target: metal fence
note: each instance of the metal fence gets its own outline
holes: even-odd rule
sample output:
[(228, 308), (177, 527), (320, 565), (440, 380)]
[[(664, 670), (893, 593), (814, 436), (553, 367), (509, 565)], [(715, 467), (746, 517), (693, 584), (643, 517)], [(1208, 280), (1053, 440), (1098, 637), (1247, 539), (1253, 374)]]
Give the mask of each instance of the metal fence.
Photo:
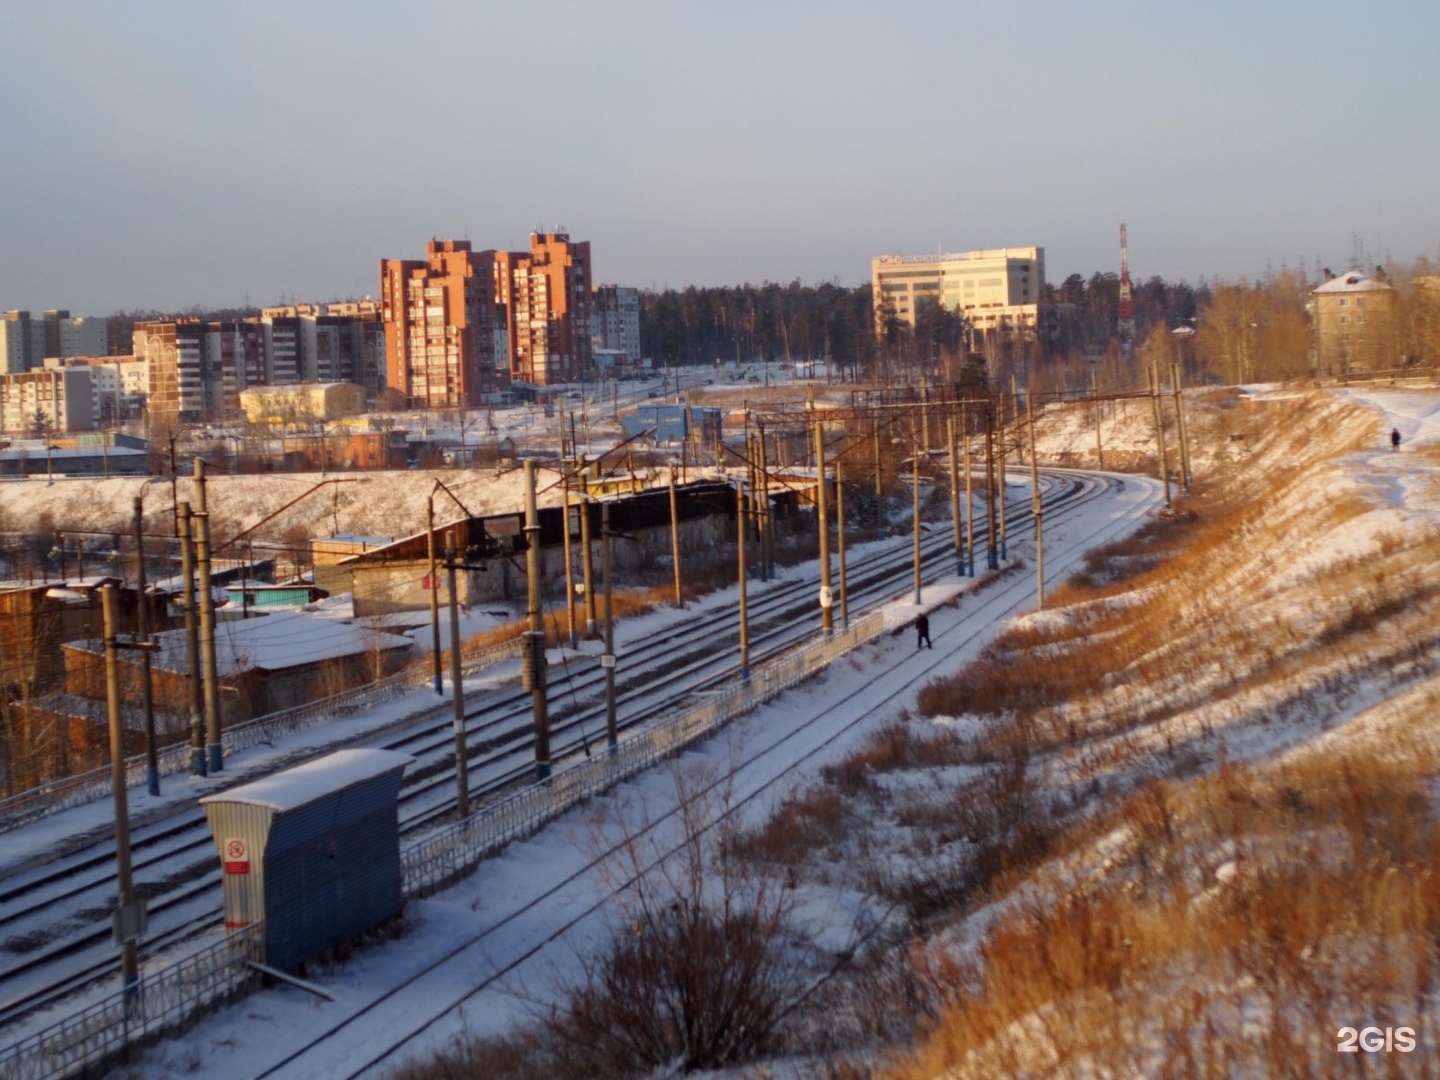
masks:
[(263, 928), (258, 924), (228, 935), (225, 939), (184, 960), (142, 978), (134, 989), (117, 993), (0, 1051), (0, 1080), (47, 1080), (103, 1071), (117, 1063), (131, 1046), (185, 1029), (210, 1010), (255, 990), (261, 978), (249, 962), (259, 959)]
[(748, 681), (733, 686), (674, 717), (623, 740), (614, 752), (586, 759), (541, 782), (507, 796), (406, 849), (402, 855), (406, 896), (426, 896), (468, 874), (479, 862), (512, 841), (528, 835), (583, 800), (639, 772), (807, 678), (838, 657), (879, 636), (883, 629), (883, 615), (874, 613), (854, 623), (850, 629), (755, 670)]
[[(428, 669), (412, 669), (310, 703), (257, 718), (229, 727), (222, 732), (223, 752), (228, 755), (256, 745), (269, 744), (284, 735), (304, 730), (337, 717), (373, 707), (417, 688), (431, 685), (433, 676)], [(111, 772), (109, 766), (57, 781), (0, 800), (0, 833), (49, 813), (111, 797)], [(521, 656), (521, 637), (497, 644), (462, 652), (462, 673), (468, 677), (492, 665)], [(161, 777), (189, 771), (191, 760), (191, 745), (187, 742), (166, 747), (156, 754)], [(146, 782), (146, 758), (141, 754), (126, 761), (126, 785), (136, 786)]]

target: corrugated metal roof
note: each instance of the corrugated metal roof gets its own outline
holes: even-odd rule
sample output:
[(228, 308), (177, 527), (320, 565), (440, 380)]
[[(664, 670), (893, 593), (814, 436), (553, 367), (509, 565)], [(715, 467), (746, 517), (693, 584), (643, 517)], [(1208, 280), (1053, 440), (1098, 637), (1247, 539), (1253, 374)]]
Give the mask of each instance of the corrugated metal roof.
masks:
[(200, 799), (200, 804), (234, 802), (267, 807), (278, 812), (289, 812), (359, 782), (374, 778), (398, 767), (404, 768), (414, 760), (411, 756), (392, 751), (376, 749), (351, 749), (340, 751), (297, 767)]

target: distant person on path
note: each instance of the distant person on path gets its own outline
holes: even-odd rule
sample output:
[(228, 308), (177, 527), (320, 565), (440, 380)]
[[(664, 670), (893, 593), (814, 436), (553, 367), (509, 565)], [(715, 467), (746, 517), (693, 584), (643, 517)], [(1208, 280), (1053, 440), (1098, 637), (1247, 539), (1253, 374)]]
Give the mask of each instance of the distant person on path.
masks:
[(917, 650), (923, 646), (933, 649), (930, 638), (929, 624), (928, 617), (923, 611), (917, 617), (915, 623), (917, 631)]
[(1397, 428), (1393, 428), (1390, 437), (1392, 452), (1398, 452), (1401, 441), (1401, 435)]

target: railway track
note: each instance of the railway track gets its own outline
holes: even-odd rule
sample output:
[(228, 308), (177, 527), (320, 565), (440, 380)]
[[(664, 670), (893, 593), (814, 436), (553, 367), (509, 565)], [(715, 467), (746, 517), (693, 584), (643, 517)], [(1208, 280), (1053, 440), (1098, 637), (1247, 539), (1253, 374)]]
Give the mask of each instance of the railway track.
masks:
[[(0, 978), (0, 1032), (115, 973), (109, 921), (114, 901), (113, 839), (0, 883), (0, 955), (6, 962)], [(144, 949), (149, 956), (212, 929), (219, 920), (220, 874), (208, 828), (197, 805), (135, 830), (132, 840), (137, 891), (149, 901), (151, 929)], [(623, 728), (634, 727), (675, 709), (677, 700), (729, 680), (737, 674), (738, 615), (725, 610), (676, 629), (663, 639), (628, 646), (617, 670), (617, 700)], [(532, 776), (530, 694), (504, 689), (467, 703), (467, 770), (471, 790), (480, 800)], [(454, 814), (454, 733), (448, 716), (424, 727), (363, 741), (414, 755), (401, 798), (401, 832), (410, 839)], [(750, 620), (753, 665), (814, 636), (818, 571), (751, 587)], [(603, 675), (590, 655), (566, 666), (563, 679), (551, 673), (553, 757), (582, 753), (603, 737)], [(850, 596), (857, 609), (893, 593), (911, 569), (912, 543), (908, 539), (872, 548), (849, 562)], [(1110, 481), (1052, 470), (1045, 477), (1046, 513), (1053, 516), (1097, 496)], [(922, 538), (922, 562), (928, 574), (953, 568), (953, 538), (947, 527)], [(1028, 491), (1023, 499), (1006, 500), (1010, 531), (1018, 539), (1030, 528)]]
[[(270, 1064), (248, 1063), (246, 1075), (257, 1080), (280, 1080), (317, 1074), (356, 1080), (396, 1061), (458, 1009), (483, 994), (499, 988), (547, 948), (563, 941), (610, 903), (616, 893), (633, 883), (599, 871), (603, 864), (634, 851), (650, 835), (671, 825), (684, 808), (675, 804), (555, 881), (547, 882), (435, 958), (364, 1003), (350, 1003), (347, 1011), (287, 1048), (276, 1051)], [(796, 722), (755, 741), (745, 756), (705, 786), (686, 794), (691, 801), (724, 790), (720, 814), (705, 824), (706, 831), (790, 783), (794, 774), (887, 706), (896, 706), (947, 665), (949, 654), (984, 640), (997, 624), (1033, 602), (1033, 582), (1020, 577), (998, 580), (966, 605), (966, 614), (945, 625), (936, 619), (935, 652), (904, 651), (904, 679), (888, 686), (882, 700), (826, 702), (805, 710)], [(1093, 542), (1100, 543), (1126, 530), (1158, 501), (1159, 483), (1152, 484), (1149, 500), (1102, 530)], [(677, 852), (686, 840), (659, 844), (642, 873), (648, 872)], [(535, 917), (537, 910), (551, 904), (566, 915), (554, 922)], [(1057, 576), (1081, 557), (1079, 553), (1055, 564)], [(776, 770), (769, 760), (783, 755), (787, 763)], [(437, 986), (457, 986), (448, 996), (437, 994)]]

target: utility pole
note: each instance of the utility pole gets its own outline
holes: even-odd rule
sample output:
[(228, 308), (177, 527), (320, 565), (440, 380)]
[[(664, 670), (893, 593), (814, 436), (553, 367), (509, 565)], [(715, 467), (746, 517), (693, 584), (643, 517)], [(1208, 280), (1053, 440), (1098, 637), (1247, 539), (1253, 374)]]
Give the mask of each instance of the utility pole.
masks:
[(451, 670), (458, 815), (462, 818), (469, 817), (468, 758), (465, 721), (457, 580), (457, 555), (455, 533), (452, 528), (446, 532), (445, 550), (446, 572), (449, 595), (449, 611), (451, 646)]
[(823, 426), (817, 421), (814, 428), (814, 437), (816, 468), (816, 498), (819, 535), (820, 585), (819, 600), (822, 612), (822, 631), (827, 638), (833, 634), (832, 594), (830, 588), (829, 541), (823, 434)]
[(439, 586), (437, 561), (435, 548), (434, 487), (432, 486), (427, 508), (427, 531), (428, 583), (432, 630), (433, 683), (436, 694), (443, 696), (443, 666), (440, 633), (438, 592)]
[(1160, 390), (1160, 381), (1157, 366), (1153, 361), (1149, 366), (1152, 403), (1157, 434), (1157, 450), (1159, 462), (1160, 477), (1164, 486), (1164, 506), (1167, 511), (1172, 509), (1168, 464), (1168, 456), (1163, 427), (1163, 400)]
[(957, 442), (954, 417), (949, 417), (947, 421), (947, 433), (953, 541), (956, 556), (957, 576), (964, 576), (965, 558), (962, 531), (958, 477)]
[(757, 424), (758, 467), (760, 487), (759, 492), (760, 532), (759, 531), (761, 578), (767, 581), (773, 576), (773, 551), (772, 520), (769, 496), (768, 467), (763, 421)]
[(199, 571), (201, 660), (202, 684), (205, 714), (208, 769), (212, 775), (223, 771), (223, 754), (215, 631), (214, 601), (212, 585), (211, 549), (204, 460), (197, 457), (194, 462), (198, 509), (192, 512), (192, 525), (198, 518), (198, 536), (196, 542), (196, 557)]
[(128, 992), (133, 991), (139, 980), (137, 939), (139, 935), (141, 918), (138, 914), (132, 876), (130, 841), (121, 714), (116, 632), (115, 589), (114, 585), (104, 585), (101, 590), (109, 738), (115, 815), (118, 900), (116, 919), (117, 936), (121, 942), (123, 987)]
[(738, 482), (735, 486), (735, 548), (740, 561), (740, 677), (746, 681), (750, 682), (750, 611), (745, 602), (745, 485)]
[[(147, 773), (147, 791), (151, 796), (161, 795), (155, 730), (150, 649), (142, 649), (142, 699), (145, 722)], [(143, 499), (138, 495), (133, 499), (137, 573), (137, 638), (141, 645), (148, 645), (150, 641), (143, 544)]]
[(574, 587), (574, 574), (572, 554), (572, 536), (570, 518), (569, 476), (562, 472), (561, 482), (562, 488), (562, 527), (567, 606), (567, 616), (568, 638), (571, 649), (576, 649), (578, 639), (576, 623), (576, 611)]
[[(525, 502), (525, 522), (529, 630), (527, 634), (527, 654), (530, 658), (531, 684), (536, 754), (536, 775), (538, 780), (546, 780), (550, 774), (550, 744), (546, 698), (545, 641), (540, 593), (540, 533), (536, 499), (535, 462), (527, 458), (524, 464)], [(587, 572), (587, 597), (593, 611), (593, 598), (588, 587)]]
[(1103, 415), (1103, 403), (1099, 400), (1098, 389), (1098, 378), (1092, 370), (1092, 397), (1094, 398), (1096, 447), (1097, 455), (1097, 469), (1103, 470), (1104, 466), (1101, 430)]
[(970, 440), (969, 438), (968, 409), (966, 415), (966, 429), (963, 447), (963, 464), (965, 476), (965, 515), (967, 535), (966, 544), (968, 577), (975, 578), (974, 508), (972, 487), (973, 483)]
[(845, 630), (849, 630), (845, 527), (844, 494), (841, 459), (838, 455), (835, 461), (836, 495), (837, 541), (840, 604), (842, 625)]
[(1188, 448), (1188, 432), (1183, 403), (1183, 395), (1181, 382), (1182, 370), (1179, 361), (1172, 361), (1171, 365), (1173, 394), (1177, 415), (1177, 427), (1181, 458), (1182, 481), (1185, 493), (1188, 495), (1193, 479)]
[(999, 413), (998, 452), (996, 466), (996, 477), (998, 484), (997, 512), (999, 539), (999, 557), (1001, 561), (1008, 561), (1005, 493), (1006, 481), (1006, 451), (1005, 432), (1007, 421), (1003, 392), (999, 397)]
[(674, 607), (683, 608), (682, 574), (678, 524), (678, 512), (675, 470), (673, 464), (667, 467), (668, 479), (670, 523), (674, 582)]
[(913, 529), (914, 595), (916, 606), (920, 605), (922, 600), (921, 533), (920, 502), (920, 447), (912, 445), (912, 487)]
[(581, 509), (580, 531), (581, 535), (582, 577), (586, 623), (586, 640), (593, 640), (596, 634), (597, 619), (595, 598), (593, 586), (593, 563), (592, 556), (588, 465), (585, 456), (580, 456), (579, 461), (579, 472), (582, 482), (582, 494), (584, 499)]
[(605, 600), (604, 651), (601, 660), (605, 675), (606, 719), (607, 741), (610, 754), (618, 752), (618, 724), (616, 708), (613, 593), (612, 588), (612, 538), (610, 526), (610, 503), (604, 502), (601, 507), (602, 547), (602, 565)]
[(994, 449), (994, 422), (993, 403), (987, 402), (985, 415), (987, 516), (987, 565), (990, 570), (999, 570), (999, 555), (997, 547), (996, 496)]
[(1039, 610), (1045, 610), (1044, 559), (1044, 548), (1042, 514), (1042, 503), (1038, 481), (1038, 461), (1035, 434), (1033, 406), (1033, 394), (1027, 391), (1027, 416), (1031, 455), (1032, 501), (1032, 511), (1035, 525), (1036, 543), (1037, 583), (1037, 606)]
[(202, 688), (200, 676), (198, 617), (196, 607), (197, 600), (192, 536), (193, 525), (191, 504), (187, 501), (178, 505), (176, 519), (180, 537), (184, 604), (184, 622), (186, 646), (186, 665), (191, 727), (191, 774), (197, 776), (207, 776)]

